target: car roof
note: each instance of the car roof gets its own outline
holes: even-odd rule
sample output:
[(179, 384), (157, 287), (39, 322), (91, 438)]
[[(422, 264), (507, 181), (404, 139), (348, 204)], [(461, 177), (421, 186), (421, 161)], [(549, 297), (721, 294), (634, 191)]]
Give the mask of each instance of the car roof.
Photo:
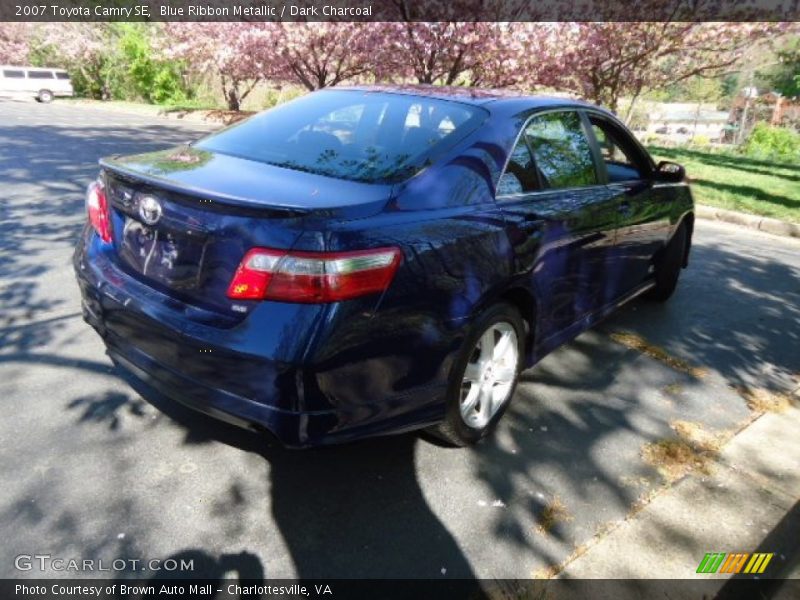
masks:
[(540, 95), (531, 95), (507, 89), (491, 89), (455, 86), (444, 86), (420, 84), (382, 84), (380, 85), (366, 85), (340, 86), (334, 89), (361, 91), (365, 92), (403, 94), (455, 101), (482, 106), (490, 104), (531, 109), (561, 106), (588, 107), (605, 109), (584, 101), (567, 97)]
[(51, 67), (38, 67), (19, 65), (0, 65), (0, 69), (13, 70), (41, 71), (67, 72), (64, 68)]

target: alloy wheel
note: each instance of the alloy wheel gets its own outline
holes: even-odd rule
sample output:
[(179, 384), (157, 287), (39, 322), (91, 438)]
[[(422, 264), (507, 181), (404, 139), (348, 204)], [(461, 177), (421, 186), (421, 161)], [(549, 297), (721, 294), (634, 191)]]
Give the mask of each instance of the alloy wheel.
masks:
[(508, 399), (516, 379), (519, 361), (518, 342), (516, 331), (510, 323), (502, 321), (490, 326), (480, 337), (466, 366), (461, 387), (460, 414), (465, 424), (472, 428), (479, 429), (485, 427)]

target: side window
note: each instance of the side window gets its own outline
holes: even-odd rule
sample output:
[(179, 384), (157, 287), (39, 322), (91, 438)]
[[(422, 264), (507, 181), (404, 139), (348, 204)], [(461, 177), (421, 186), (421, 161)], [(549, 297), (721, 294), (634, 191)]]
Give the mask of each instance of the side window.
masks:
[(542, 187), (546, 189), (577, 187), (597, 184), (597, 176), (592, 151), (583, 129), (578, 113), (569, 111), (544, 114), (532, 119), (525, 131), (523, 136), (531, 149)]
[(609, 182), (619, 182), (640, 179), (644, 178), (648, 170), (647, 162), (628, 135), (617, 126), (603, 118), (590, 114), (589, 119), (605, 165)]
[(56, 72), (55, 74), (57, 79), (62, 80), (68, 80), (70, 79), (70, 75), (68, 73), (64, 72)]
[(25, 76), (23, 71), (19, 70), (4, 70), (2, 75), (6, 78), (24, 78)]
[(54, 77), (53, 73), (48, 71), (28, 71), (27, 73), (29, 79), (53, 79)]
[(496, 195), (501, 196), (515, 195), (533, 191), (539, 188), (535, 167), (526, 141), (522, 135), (512, 152), (505, 171), (499, 180)]

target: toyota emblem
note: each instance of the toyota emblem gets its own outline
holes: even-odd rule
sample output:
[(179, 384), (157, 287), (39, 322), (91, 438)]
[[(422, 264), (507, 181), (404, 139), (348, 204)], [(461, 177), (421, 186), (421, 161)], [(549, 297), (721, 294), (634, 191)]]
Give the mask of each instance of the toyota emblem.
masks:
[(141, 198), (139, 202), (138, 213), (144, 223), (148, 225), (153, 225), (157, 223), (161, 217), (162, 211), (162, 207), (159, 201), (154, 197), (148, 195)]

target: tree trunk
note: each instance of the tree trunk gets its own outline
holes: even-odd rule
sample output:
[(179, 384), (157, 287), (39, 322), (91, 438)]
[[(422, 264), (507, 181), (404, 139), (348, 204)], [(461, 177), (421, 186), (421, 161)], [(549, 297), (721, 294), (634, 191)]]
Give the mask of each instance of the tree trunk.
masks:
[(701, 110), (702, 104), (701, 102), (698, 102), (697, 108), (695, 114), (694, 123), (693, 121), (692, 139), (696, 138), (697, 127)]
[(240, 100), (235, 86), (231, 86), (227, 94), (227, 101), (228, 109), (232, 111), (240, 111)]
[(633, 114), (634, 107), (637, 100), (638, 100), (639, 94), (637, 93), (632, 97), (629, 105), (625, 115), (624, 122), (626, 126), (630, 127), (630, 124)]

